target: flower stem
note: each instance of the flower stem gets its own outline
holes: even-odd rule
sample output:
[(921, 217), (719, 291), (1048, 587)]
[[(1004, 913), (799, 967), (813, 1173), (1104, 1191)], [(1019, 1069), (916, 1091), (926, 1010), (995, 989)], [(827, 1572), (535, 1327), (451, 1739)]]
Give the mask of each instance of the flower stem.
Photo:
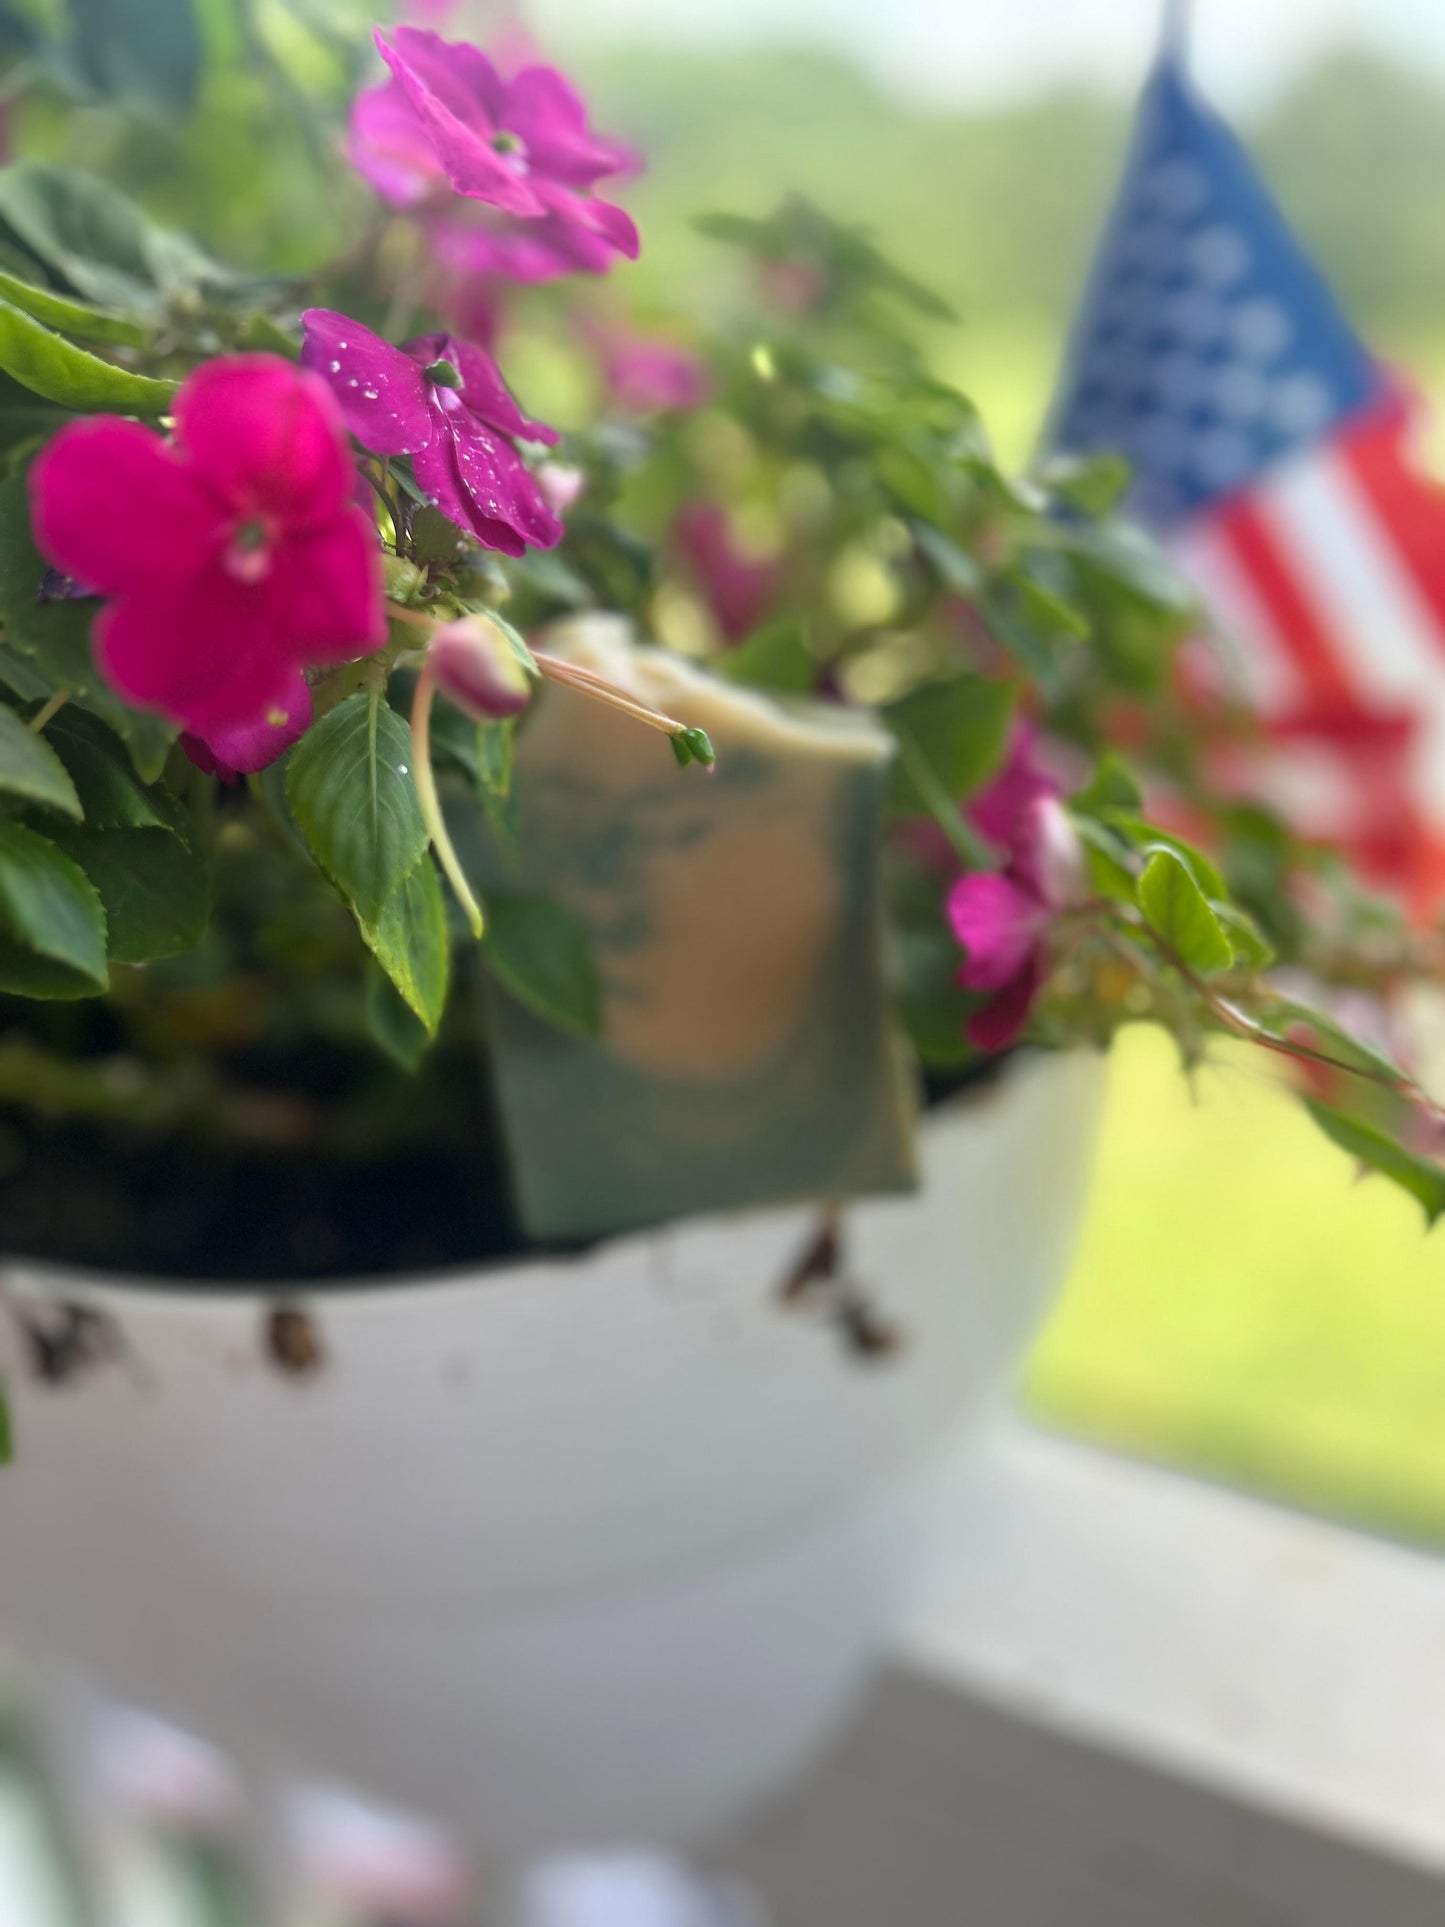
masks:
[(542, 677), (570, 688), (671, 737), (678, 737), (686, 733), (688, 726), (629, 695), (616, 685), (588, 670), (545, 653), (533, 650), (533, 658)]
[(69, 699), (69, 691), (61, 689), (55, 692), (43, 705), (30, 720), (28, 724), (30, 731), (37, 734), (41, 733)]
[(437, 681), (430, 657), (422, 665), (414, 693), (411, 720), (414, 783), (424, 819), (435, 851), (460, 905), (468, 920), (474, 937), (480, 939), (484, 928), (484, 915), (466, 877), (445, 822), (436, 785), (430, 750), (430, 715)]

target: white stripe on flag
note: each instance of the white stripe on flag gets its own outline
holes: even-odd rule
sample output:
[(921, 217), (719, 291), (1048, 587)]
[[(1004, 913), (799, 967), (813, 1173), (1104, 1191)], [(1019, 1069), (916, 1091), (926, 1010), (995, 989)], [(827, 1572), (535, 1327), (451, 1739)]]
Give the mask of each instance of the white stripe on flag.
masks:
[(1266, 716), (1281, 714), (1298, 704), (1306, 693), (1295, 665), (1270, 614), (1225, 535), (1206, 517), (1170, 539), (1170, 548), (1183, 573), (1199, 591), (1215, 623), (1218, 639), (1246, 697)]
[(1340, 456), (1328, 446), (1274, 473), (1257, 490), (1258, 512), (1274, 534), (1290, 564), (1299, 592), (1312, 604), (1331, 635), (1352, 682), (1367, 699), (1418, 713), (1421, 731), (1415, 771), (1420, 800), (1434, 818), (1445, 817), (1445, 659), (1439, 625), (1392, 546), (1388, 529)]

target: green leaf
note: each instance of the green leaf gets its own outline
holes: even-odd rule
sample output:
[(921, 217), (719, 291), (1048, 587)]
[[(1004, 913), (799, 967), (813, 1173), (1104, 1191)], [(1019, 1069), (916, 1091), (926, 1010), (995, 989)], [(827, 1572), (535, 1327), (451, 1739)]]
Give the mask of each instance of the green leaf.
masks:
[(1074, 815), (1071, 819), (1083, 843), (1091, 887), (1096, 893), (1110, 899), (1134, 905), (1137, 897), (1137, 874), (1131, 847), (1105, 825), (1089, 815)]
[(193, 0), (69, 0), (72, 28), (70, 62), (87, 89), (100, 99), (135, 103), (176, 117), (190, 112), (195, 105), (201, 80), (203, 45)]
[(362, 934), (380, 967), (428, 1037), (434, 1036), (445, 1007), (449, 983), (450, 945), (444, 899), (438, 874), (430, 856), (424, 854), (389, 898), (374, 924), (359, 918)]
[(377, 927), (384, 906), (420, 861), (429, 839), (410, 772), (411, 744), (408, 729), (387, 703), (362, 692), (346, 699), (316, 724), (293, 750), (287, 765), (286, 794), (294, 819), (323, 870), (351, 904), (363, 925)]
[(1233, 903), (1214, 901), (1211, 906), (1225, 930), (1237, 962), (1246, 968), (1254, 970), (1267, 968), (1274, 960), (1275, 952), (1253, 918), (1245, 911)]
[(55, 844), (79, 865), (99, 894), (106, 914), (111, 962), (140, 964), (181, 954), (193, 948), (205, 933), (211, 911), (211, 873), (203, 854), (181, 833), (179, 815), (172, 829), (102, 830), (64, 826), (49, 832)]
[(1054, 455), (1045, 461), (1038, 474), (1040, 484), (1070, 506), (1090, 516), (1104, 516), (1119, 504), (1132, 479), (1132, 469), (1126, 458), (1113, 452), (1090, 456)]
[(61, 165), (26, 159), (0, 169), (0, 226), (75, 293), (103, 307), (141, 315), (156, 314), (173, 298), (191, 289), (220, 289), (235, 285), (235, 278), (188, 238), (159, 228), (140, 208), (104, 181)]
[(557, 1027), (574, 1034), (590, 1036), (600, 1031), (601, 997), (586, 928), (573, 913), (546, 897), (493, 895), (487, 899), (487, 926), (481, 943), (485, 961), (500, 982), (520, 1002)]
[(45, 739), (30, 730), (20, 716), (7, 707), (0, 707), (0, 791), (78, 819), (82, 813), (79, 797), (61, 759)]
[(941, 920), (938, 929), (900, 933), (897, 941), (899, 1014), (923, 1063), (940, 1068), (956, 1067), (980, 1055), (967, 1038), (965, 1028), (968, 1017), (979, 1006), (979, 997), (960, 988), (959, 979), (960, 950)]
[(21, 824), (0, 822), (0, 990), (41, 998), (73, 998), (94, 995), (108, 986), (105, 918), (99, 895), (79, 867), (53, 844)]
[(1025, 569), (1011, 571), (1010, 579), (1021, 599), (1028, 619), (1049, 635), (1065, 635), (1085, 640), (1091, 632), (1091, 625), (1087, 616)]
[(1138, 901), (1151, 925), (1189, 969), (1205, 976), (1229, 968), (1234, 956), (1228, 937), (1185, 860), (1172, 849), (1159, 848), (1150, 857), (1138, 882)]
[(105, 719), (125, 741), (139, 773), (148, 778), (158, 776), (177, 730), (162, 719), (132, 710), (109, 691), (96, 672), (90, 646), (90, 629), (99, 604), (91, 599), (40, 599), (46, 565), (34, 543), (30, 523), (28, 477), (19, 472), (0, 484), (0, 616), (8, 647), (28, 660), (46, 680), (47, 692), (62, 688)]
[[(1004, 684), (982, 676), (966, 675), (947, 683), (930, 685), (882, 709), (882, 719), (915, 759), (921, 758), (944, 793), (954, 802), (975, 793), (1001, 766), (1006, 751), (1015, 703), (1014, 692)], [(901, 760), (891, 773), (888, 806), (893, 815), (904, 817), (930, 813), (931, 803)]]
[(74, 413), (40, 397), (0, 370), (0, 453), (8, 455), (49, 439), (60, 427), (77, 418)]
[(47, 739), (73, 782), (86, 828), (99, 831), (153, 829), (175, 831), (175, 820), (166, 798), (141, 782), (121, 740), (108, 726), (95, 717), (68, 704), (47, 725)]
[(1101, 819), (1127, 842), (1146, 857), (1156, 850), (1165, 849), (1181, 858), (1207, 896), (1222, 899), (1229, 895), (1226, 882), (1213, 862), (1194, 846), (1133, 813), (1110, 808), (1102, 811)]
[(61, 333), (79, 335), (86, 339), (136, 347), (148, 346), (152, 332), (139, 323), (88, 304), (32, 285), (0, 268), (0, 298)]
[(1127, 814), (1137, 813), (1142, 802), (1142, 792), (1127, 765), (1111, 750), (1101, 757), (1089, 782), (1070, 799), (1073, 811), (1091, 815), (1107, 810), (1121, 811)]
[(59, 405), (81, 412), (114, 411), (126, 414), (154, 416), (168, 412), (178, 384), (135, 374), (98, 358), (53, 331), (11, 303), (0, 298), (0, 367), (32, 392)]
[(981, 563), (949, 537), (933, 527), (920, 523), (911, 528), (916, 545), (934, 569), (943, 586), (966, 600), (973, 600), (983, 592), (986, 584), (986, 575)]
[(398, 992), (384, 971), (374, 963), (368, 971), (365, 1010), (368, 1034), (391, 1059), (407, 1071), (415, 1071), (432, 1040), (432, 1034)]
[(804, 641), (802, 624), (795, 620), (788, 619), (772, 623), (756, 631), (719, 660), (716, 666), (731, 680), (748, 685), (786, 693), (805, 694), (813, 690), (815, 679), (814, 666)]
[(1317, 1125), (1330, 1140), (1364, 1166), (1393, 1180), (1421, 1204), (1431, 1226), (1445, 1213), (1445, 1170), (1411, 1153), (1373, 1125), (1309, 1098), (1305, 1106)]

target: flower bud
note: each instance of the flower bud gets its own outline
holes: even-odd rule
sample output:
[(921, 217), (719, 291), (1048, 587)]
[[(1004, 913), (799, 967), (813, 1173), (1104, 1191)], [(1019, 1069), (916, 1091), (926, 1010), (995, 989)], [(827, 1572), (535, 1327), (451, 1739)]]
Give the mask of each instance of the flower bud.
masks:
[(438, 688), (460, 709), (481, 722), (514, 717), (527, 707), (533, 691), (526, 669), (497, 627), (486, 616), (474, 615), (456, 620), (434, 632), (427, 655)]

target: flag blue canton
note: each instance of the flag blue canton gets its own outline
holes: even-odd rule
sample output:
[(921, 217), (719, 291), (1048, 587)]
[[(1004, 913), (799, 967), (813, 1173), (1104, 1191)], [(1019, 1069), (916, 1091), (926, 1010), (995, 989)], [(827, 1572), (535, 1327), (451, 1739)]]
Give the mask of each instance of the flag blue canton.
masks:
[(1130, 506), (1143, 518), (1164, 527), (1245, 486), (1286, 455), (1317, 439), (1385, 393), (1383, 378), (1290, 229), (1238, 140), (1167, 60), (1156, 71), (1144, 96), (1130, 158), (1073, 333), (1049, 434), (1051, 447), (1075, 453), (1117, 449), (1136, 470)]

